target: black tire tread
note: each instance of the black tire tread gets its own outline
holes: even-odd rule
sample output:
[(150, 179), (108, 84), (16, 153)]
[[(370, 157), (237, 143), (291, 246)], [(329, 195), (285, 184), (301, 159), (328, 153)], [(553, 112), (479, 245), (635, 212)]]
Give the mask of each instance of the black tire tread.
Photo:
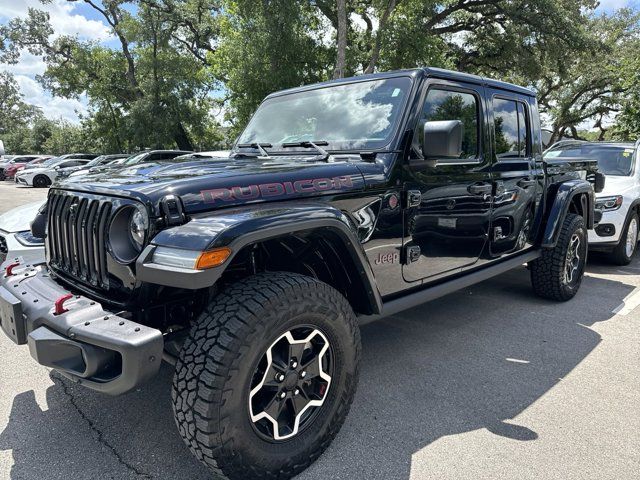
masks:
[[(540, 257), (530, 263), (531, 280), (534, 291), (539, 297), (557, 301), (566, 301), (570, 299), (575, 295), (575, 290), (572, 294), (563, 286), (561, 278), (562, 278), (566, 254), (571, 237), (576, 230), (585, 228), (584, 219), (579, 215), (568, 213), (563, 222), (558, 240), (554, 248), (543, 248)], [(577, 285), (581, 284), (581, 277)]]
[(341, 406), (334, 422), (312, 452), (302, 462), (289, 464), (277, 474), (253, 468), (245, 463), (233, 445), (234, 439), (225, 433), (226, 425), (224, 418), (220, 418), (220, 406), (224, 404), (226, 396), (232, 393), (224, 388), (233, 367), (243, 351), (252, 348), (253, 333), (268, 325), (264, 313), (295, 291), (296, 298), (306, 298), (313, 302), (320, 295), (331, 300), (342, 312), (342, 317), (346, 319), (356, 353), (356, 366), (360, 356), (360, 335), (355, 316), (349, 304), (341, 294), (328, 285), (313, 278), (286, 272), (274, 272), (252, 276), (231, 285), (214, 299), (192, 328), (190, 334), (183, 347), (176, 368), (172, 391), (173, 408), (179, 432), (193, 454), (218, 476), (224, 478), (290, 478), (305, 469), (319, 457), (335, 437), (347, 416), (357, 385), (358, 369), (357, 365), (354, 379), (340, 401)]

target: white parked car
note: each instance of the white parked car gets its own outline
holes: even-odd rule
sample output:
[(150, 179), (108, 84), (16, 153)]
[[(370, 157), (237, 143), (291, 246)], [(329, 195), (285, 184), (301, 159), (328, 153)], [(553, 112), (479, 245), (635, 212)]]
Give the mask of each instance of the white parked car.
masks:
[(26, 261), (35, 263), (39, 260), (44, 261), (45, 252), (44, 249), (44, 240), (33, 236), (30, 230), (30, 224), (36, 216), (40, 208), (44, 206), (41, 200), (12, 209), (0, 216), (0, 263), (2, 263), (7, 259), (9, 261), (15, 258), (21, 257)]
[(603, 211), (603, 217), (595, 230), (589, 230), (589, 250), (607, 252), (611, 260), (618, 265), (625, 265), (630, 263), (637, 247), (640, 224), (640, 140), (634, 144), (629, 143), (565, 141), (559, 142), (548, 149), (545, 153), (545, 157), (577, 157), (597, 159), (600, 171), (606, 175), (605, 187), (603, 191), (597, 194), (596, 207)]
[(58, 175), (58, 170), (71, 167), (77, 167), (89, 163), (89, 159), (68, 158), (54, 161), (53, 163), (46, 162), (36, 168), (24, 169), (18, 172), (15, 177), (15, 182), (22, 185), (32, 186), (41, 188), (50, 186), (56, 179)]

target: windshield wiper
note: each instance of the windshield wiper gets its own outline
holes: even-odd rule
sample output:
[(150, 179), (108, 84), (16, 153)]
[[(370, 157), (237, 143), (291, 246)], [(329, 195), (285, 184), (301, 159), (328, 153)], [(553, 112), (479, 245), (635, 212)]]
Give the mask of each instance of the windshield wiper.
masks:
[(326, 146), (330, 144), (326, 141), (301, 141), (299, 142), (293, 142), (283, 143), (282, 148), (293, 147), (314, 148), (320, 154), (320, 158), (327, 161), (331, 158), (330, 154), (320, 146)]
[[(260, 151), (260, 154), (265, 157), (270, 157), (269, 153), (264, 148), (271, 148), (273, 144), (267, 143), (261, 143), (253, 142), (255, 143), (238, 144), (237, 147), (240, 148), (254, 148)], [(239, 155), (246, 155), (235, 151), (234, 156)]]

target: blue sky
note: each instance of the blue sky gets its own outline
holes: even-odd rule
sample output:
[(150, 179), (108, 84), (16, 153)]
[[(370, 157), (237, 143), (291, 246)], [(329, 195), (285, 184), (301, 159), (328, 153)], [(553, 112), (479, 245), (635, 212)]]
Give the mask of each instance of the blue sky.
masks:
[[(103, 18), (90, 6), (81, 1), (71, 2), (63, 0), (51, 0), (47, 5), (42, 5), (39, 0), (0, 0), (0, 24), (8, 21), (12, 18), (25, 16), (29, 7), (45, 10), (50, 13), (51, 21), (56, 31), (61, 34), (76, 35), (83, 39), (89, 39), (97, 41), (109, 46), (118, 47), (117, 40), (111, 34)], [(44, 72), (45, 66), (41, 59), (25, 53), (17, 65), (0, 65), (0, 69), (8, 70), (13, 73), (21, 88), (25, 101), (41, 107), (47, 117), (54, 118), (61, 117), (74, 122), (78, 121), (78, 112), (85, 112), (87, 103), (86, 98), (69, 99), (55, 98), (48, 94), (35, 79), (36, 75)], [(640, 8), (640, 0), (601, 0), (600, 11), (610, 12), (623, 7)]]

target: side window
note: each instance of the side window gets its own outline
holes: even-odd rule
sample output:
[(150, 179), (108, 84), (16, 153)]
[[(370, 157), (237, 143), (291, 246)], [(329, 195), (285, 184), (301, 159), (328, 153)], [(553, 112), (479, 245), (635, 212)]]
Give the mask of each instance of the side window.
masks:
[(527, 156), (529, 151), (528, 147), (530, 143), (529, 135), (530, 129), (528, 122), (526, 106), (522, 102), (518, 102), (518, 118), (519, 130), (520, 148), (520, 152), (521, 156)]
[(493, 102), (494, 118), (495, 144), (495, 153), (498, 158), (521, 158), (527, 156), (527, 145), (529, 144), (528, 131), (529, 131), (526, 118), (526, 110), (523, 103), (517, 101), (498, 98), (494, 98)]
[[(479, 152), (478, 127), (479, 125), (479, 114), (478, 101), (476, 96), (470, 93), (461, 92), (437, 88), (433, 88), (428, 92), (423, 109), (420, 125), (429, 121), (460, 120), (463, 125), (464, 133), (462, 143), (462, 152), (461, 159), (468, 159), (477, 157)], [(418, 128), (416, 140), (419, 146), (421, 139), (422, 129)]]

